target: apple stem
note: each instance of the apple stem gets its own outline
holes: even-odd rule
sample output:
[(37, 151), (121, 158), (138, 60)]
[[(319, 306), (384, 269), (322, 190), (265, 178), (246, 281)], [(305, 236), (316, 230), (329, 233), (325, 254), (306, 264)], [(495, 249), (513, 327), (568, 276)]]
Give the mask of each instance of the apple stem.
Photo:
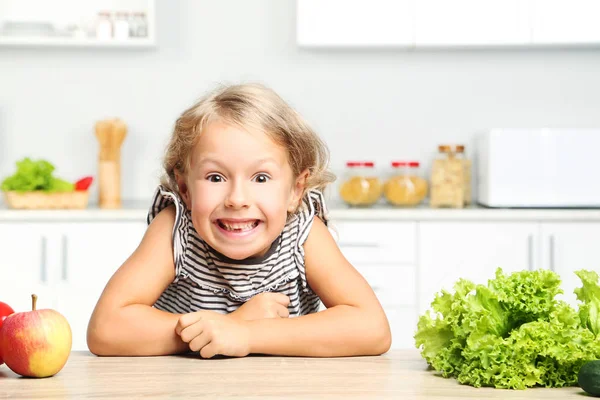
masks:
[(32, 299), (32, 311), (35, 311), (36, 310), (37, 296), (36, 294), (33, 294), (31, 295)]

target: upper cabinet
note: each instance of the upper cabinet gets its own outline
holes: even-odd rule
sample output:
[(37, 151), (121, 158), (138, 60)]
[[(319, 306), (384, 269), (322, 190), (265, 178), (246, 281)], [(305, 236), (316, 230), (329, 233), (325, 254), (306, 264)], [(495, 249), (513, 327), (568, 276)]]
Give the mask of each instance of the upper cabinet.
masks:
[(600, 43), (600, 25), (597, 20), (600, 15), (600, 1), (596, 0), (531, 0), (531, 23), (532, 43), (540, 45), (596, 44)]
[(525, 46), (578, 45), (600, 44), (600, 25), (595, 20), (600, 11), (600, 1), (594, 0), (372, 0), (297, 0), (297, 43), (304, 47), (366, 47), (383, 46), (404, 48)]
[(528, 23), (529, 17), (528, 1), (518, 0), (417, 0), (414, 9), (415, 43), (417, 47), (431, 46), (502, 45), (520, 45), (527, 44), (530, 36)]
[(392, 46), (411, 46), (414, 40), (413, 15), (413, 0), (297, 0), (297, 41), (300, 46)]
[(0, 46), (50, 46), (73, 47), (119, 47), (142, 48), (154, 47), (156, 42), (155, 9), (155, 0), (99, 0), (91, 1), (69, 0), (0, 0)]

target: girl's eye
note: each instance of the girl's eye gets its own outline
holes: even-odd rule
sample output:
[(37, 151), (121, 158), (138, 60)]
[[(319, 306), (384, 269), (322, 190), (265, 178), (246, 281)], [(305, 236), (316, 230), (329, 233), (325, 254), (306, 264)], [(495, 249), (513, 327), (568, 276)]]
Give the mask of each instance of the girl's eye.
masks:
[(219, 183), (224, 181), (224, 178), (221, 176), (216, 174), (212, 174), (212, 175), (207, 176), (207, 180), (214, 183)]
[(254, 177), (254, 181), (258, 183), (265, 183), (271, 178), (267, 175), (265, 174), (258, 174)]

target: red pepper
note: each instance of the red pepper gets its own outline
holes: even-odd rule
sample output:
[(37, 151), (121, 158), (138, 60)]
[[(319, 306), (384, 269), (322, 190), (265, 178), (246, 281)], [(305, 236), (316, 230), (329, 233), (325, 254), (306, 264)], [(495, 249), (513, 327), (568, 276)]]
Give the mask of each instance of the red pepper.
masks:
[(88, 190), (88, 189), (91, 185), (93, 180), (93, 176), (88, 176), (83, 178), (82, 178), (75, 182), (75, 190), (78, 191), (83, 191)]

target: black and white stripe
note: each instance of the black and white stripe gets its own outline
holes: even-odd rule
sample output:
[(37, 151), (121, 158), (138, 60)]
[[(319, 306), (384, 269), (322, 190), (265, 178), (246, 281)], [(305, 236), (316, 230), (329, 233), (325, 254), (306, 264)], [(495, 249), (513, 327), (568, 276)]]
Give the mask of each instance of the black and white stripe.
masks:
[(263, 258), (238, 261), (229, 259), (215, 251), (199, 236), (192, 223), (190, 212), (178, 195), (159, 185), (155, 193), (147, 219), (148, 225), (160, 211), (173, 203), (176, 209), (176, 219), (173, 230), (173, 246), (176, 277), (156, 302), (154, 307), (173, 313), (186, 313), (201, 310), (210, 310), (225, 314), (235, 310), (252, 297), (267, 290), (286, 294), (290, 299), (289, 311), (291, 316), (299, 316), (319, 311), (320, 299), (307, 284), (304, 263), (304, 250), (303, 245), (307, 238), (315, 216), (320, 217), (327, 224), (327, 211), (322, 193), (315, 191), (308, 191), (301, 208), (288, 222), (278, 239)]

